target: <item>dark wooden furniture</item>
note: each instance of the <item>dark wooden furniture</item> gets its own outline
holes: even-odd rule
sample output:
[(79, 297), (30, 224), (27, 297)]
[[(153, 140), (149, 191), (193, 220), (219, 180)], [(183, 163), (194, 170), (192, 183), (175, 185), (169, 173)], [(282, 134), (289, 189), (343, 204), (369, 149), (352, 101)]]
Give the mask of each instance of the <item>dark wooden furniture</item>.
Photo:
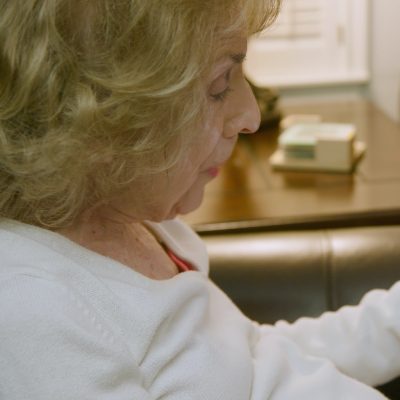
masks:
[(259, 130), (257, 134), (242, 136), (239, 141), (234, 153), (217, 178), (207, 186), (203, 203), (199, 209), (183, 218), (199, 232), (233, 231), (251, 228), (265, 230), (305, 229), (319, 227), (330, 227), (396, 224), (400, 222), (400, 126), (388, 118), (369, 101), (360, 101), (312, 104), (287, 107), (283, 109), (283, 114), (304, 113), (321, 114), (323, 121), (354, 123), (357, 128), (357, 136), (367, 144), (366, 154), (351, 174), (341, 174), (306, 172), (279, 172), (272, 169), (268, 160), (276, 148), (279, 131), (278, 127)]

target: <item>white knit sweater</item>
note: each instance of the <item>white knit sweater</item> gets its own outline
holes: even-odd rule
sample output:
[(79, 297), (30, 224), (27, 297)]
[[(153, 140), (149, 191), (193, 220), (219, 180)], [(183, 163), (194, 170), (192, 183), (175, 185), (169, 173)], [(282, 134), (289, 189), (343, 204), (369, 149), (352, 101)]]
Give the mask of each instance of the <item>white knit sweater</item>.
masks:
[(199, 270), (182, 273), (169, 280), (159, 281), (152, 280), (119, 263), (85, 249), (52, 232), (10, 221), (0, 222), (0, 399), (5, 400), (263, 400), (315, 399), (319, 400), (384, 399), (379, 393), (361, 382), (371, 385), (379, 384), (400, 374), (400, 285), (394, 286), (389, 292), (375, 291), (369, 294), (358, 308), (346, 308), (338, 313), (326, 315), (316, 320), (304, 319), (293, 325), (281, 322), (274, 326), (261, 326), (247, 319), (207, 277), (208, 261), (204, 245), (186, 225), (176, 220), (150, 226), (176, 254), (192, 263)]

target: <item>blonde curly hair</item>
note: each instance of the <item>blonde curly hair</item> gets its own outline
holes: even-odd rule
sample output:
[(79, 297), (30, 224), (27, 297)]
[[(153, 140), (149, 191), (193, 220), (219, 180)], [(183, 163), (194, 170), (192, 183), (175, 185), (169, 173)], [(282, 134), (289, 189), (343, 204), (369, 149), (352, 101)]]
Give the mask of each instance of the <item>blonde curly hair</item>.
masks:
[(54, 229), (68, 226), (84, 210), (122, 191), (138, 177), (166, 170), (176, 162), (198, 128), (206, 109), (205, 77), (224, 41), (239, 32), (249, 35), (264, 29), (277, 16), (280, 0), (0, 0), (0, 216)]

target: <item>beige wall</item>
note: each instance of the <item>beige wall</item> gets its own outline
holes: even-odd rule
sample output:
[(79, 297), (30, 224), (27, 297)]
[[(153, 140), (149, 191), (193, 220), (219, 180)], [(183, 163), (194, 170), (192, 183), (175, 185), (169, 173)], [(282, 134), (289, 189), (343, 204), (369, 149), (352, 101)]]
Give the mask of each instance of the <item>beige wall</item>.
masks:
[(400, 121), (400, 0), (371, 0), (371, 47), (370, 51), (371, 61), (371, 72), (370, 95), (374, 102), (387, 114), (398, 121)]

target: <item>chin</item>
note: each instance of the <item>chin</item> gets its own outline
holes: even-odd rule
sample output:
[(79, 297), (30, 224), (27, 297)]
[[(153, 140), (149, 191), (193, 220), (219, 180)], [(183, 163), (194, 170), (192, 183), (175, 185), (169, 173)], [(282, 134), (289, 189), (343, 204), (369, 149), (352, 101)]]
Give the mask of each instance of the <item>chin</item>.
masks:
[(168, 211), (161, 212), (157, 213), (153, 213), (145, 218), (147, 220), (158, 223), (166, 220), (170, 220), (175, 218), (180, 215), (184, 215), (189, 213), (193, 211), (199, 207), (202, 199), (195, 204), (181, 204), (179, 203), (175, 205)]
[(194, 211), (198, 208), (199, 208), (201, 204), (203, 199), (204, 192), (203, 190), (199, 193), (186, 197), (179, 203), (177, 205), (172, 211), (176, 212), (175, 213), (175, 217), (177, 215), (184, 215)]

